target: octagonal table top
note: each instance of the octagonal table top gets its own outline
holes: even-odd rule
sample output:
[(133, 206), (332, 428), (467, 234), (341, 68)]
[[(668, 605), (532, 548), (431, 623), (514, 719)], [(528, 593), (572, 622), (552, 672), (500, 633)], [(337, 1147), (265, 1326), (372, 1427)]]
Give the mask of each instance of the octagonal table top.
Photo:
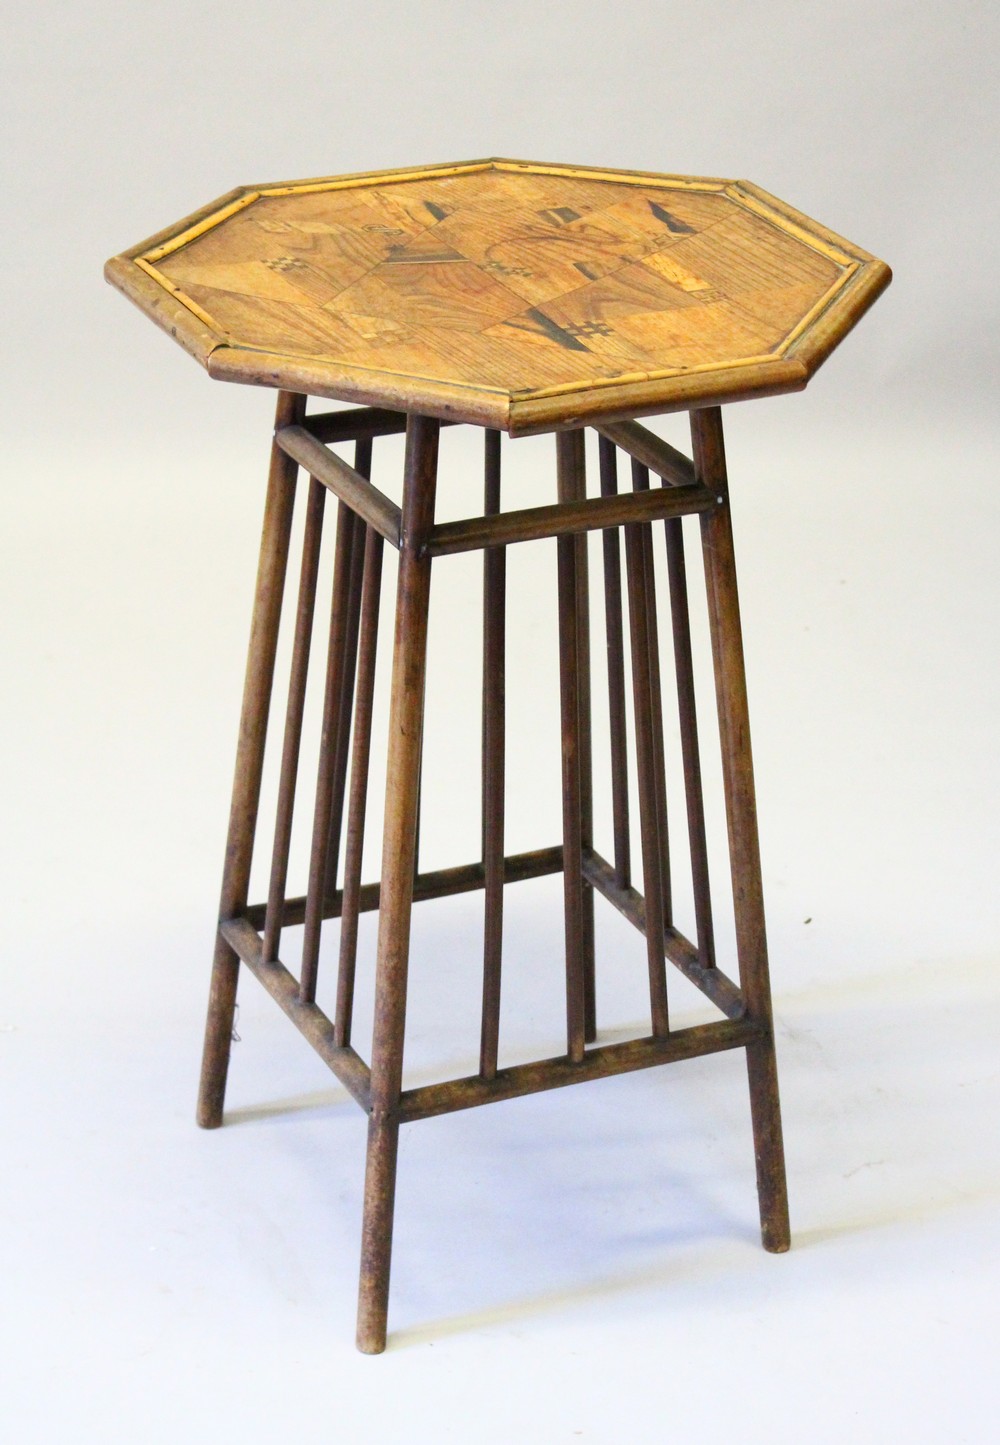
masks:
[(491, 160), (239, 188), (108, 262), (105, 275), (204, 365), (213, 377), (474, 422), (518, 434), (799, 390), (891, 280), (887, 265), (749, 182)]

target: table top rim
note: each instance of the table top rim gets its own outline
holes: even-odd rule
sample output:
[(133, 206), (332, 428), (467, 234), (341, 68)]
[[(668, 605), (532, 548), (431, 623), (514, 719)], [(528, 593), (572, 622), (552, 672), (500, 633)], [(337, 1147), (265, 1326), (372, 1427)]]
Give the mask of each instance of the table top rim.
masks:
[[(106, 278), (185, 348), (214, 378), (295, 391), (337, 400), (381, 405), (494, 427), (516, 435), (800, 390), (891, 281), (891, 271), (884, 262), (750, 181), (494, 158), (239, 186), (110, 259), (105, 268)], [(298, 355), (230, 341), (204, 312), (158, 269), (157, 263), (262, 196), (379, 186), (491, 171), (555, 176), (722, 194), (837, 262), (843, 274), (791, 333), (778, 352), (741, 358), (729, 364), (677, 368), (518, 390), (474, 383), (446, 381), (346, 363), (342, 358)]]

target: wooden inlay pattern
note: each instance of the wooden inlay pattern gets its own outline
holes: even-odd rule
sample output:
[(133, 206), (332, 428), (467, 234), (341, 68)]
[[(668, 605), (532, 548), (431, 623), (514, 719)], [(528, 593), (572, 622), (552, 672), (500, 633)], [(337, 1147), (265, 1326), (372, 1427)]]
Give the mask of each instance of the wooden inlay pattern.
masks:
[(199, 358), (215, 376), (474, 421), (520, 432), (799, 388), (890, 280), (887, 266), (747, 183), (496, 161), (248, 188), (109, 263), (108, 276)]

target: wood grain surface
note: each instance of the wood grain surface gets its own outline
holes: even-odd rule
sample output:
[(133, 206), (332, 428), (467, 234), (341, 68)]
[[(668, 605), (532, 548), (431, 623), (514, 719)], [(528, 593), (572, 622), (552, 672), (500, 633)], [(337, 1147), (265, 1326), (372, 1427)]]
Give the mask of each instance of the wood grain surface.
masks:
[(243, 188), (108, 263), (107, 276), (217, 376), (486, 424), (519, 433), (799, 388), (888, 283), (889, 267), (749, 183), (495, 161)]

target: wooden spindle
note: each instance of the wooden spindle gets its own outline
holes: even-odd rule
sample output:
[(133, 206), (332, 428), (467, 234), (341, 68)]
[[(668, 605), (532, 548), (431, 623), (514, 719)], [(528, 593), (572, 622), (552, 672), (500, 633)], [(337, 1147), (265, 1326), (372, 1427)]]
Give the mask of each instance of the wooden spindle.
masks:
[[(628, 763), (621, 570), (621, 549), (619, 528), (607, 528), (602, 534), (606, 624), (611, 764), (611, 777), (615, 882), (621, 889), (630, 886), (631, 871), (628, 784)], [(602, 435), (598, 437), (601, 496), (617, 495), (617, 450), (613, 443)]]
[[(661, 881), (661, 899), (664, 927), (669, 926), (672, 920), (672, 896), (667, 805), (662, 696), (655, 574), (651, 524), (641, 527), (646, 595), (646, 625), (649, 654), (649, 678), (651, 733)], [(633, 459), (631, 468), (635, 492), (647, 492), (651, 486), (648, 467)]]
[[(354, 527), (349, 576), (344, 641), (344, 664), (342, 670), (333, 773), (330, 818), (330, 836), (327, 851), (325, 887), (326, 899), (330, 898), (336, 890), (339, 867), (350, 742), (351, 718), (354, 702), (355, 679), (357, 663), (366, 526), (359, 516)], [(359, 438), (355, 448), (355, 470), (367, 479), (371, 475), (372, 438)]]
[[(586, 1036), (587, 972), (582, 855), (584, 821), (581, 767), (581, 671), (579, 612), (579, 550), (575, 536), (567, 535), (557, 539), (563, 806), (563, 864), (566, 953), (567, 1023), (567, 1053), (572, 1062), (583, 1061)], [(577, 499), (581, 488), (583, 464), (583, 432), (579, 430), (556, 432), (559, 502)]]
[(625, 540), (636, 744), (647, 955), (653, 1035), (663, 1038), (669, 1030), (664, 943), (661, 855), (651, 700), (648, 588), (646, 578), (647, 552), (644, 544), (643, 525), (631, 524), (625, 527)]
[(715, 967), (715, 948), (706, 837), (703, 791), (701, 773), (682, 518), (665, 519), (666, 546), (681, 747), (692, 876), (697, 942), (700, 962), (707, 967)]
[[(500, 1007), (504, 869), (505, 703), (505, 549), (498, 547), (483, 551), (484, 589), (482, 715), (482, 852), (485, 883), (484, 898), (484, 961), (480, 1061), (480, 1075), (487, 1080), (495, 1077), (497, 1069)], [(488, 429), (485, 433), (484, 515), (494, 515), (500, 511), (501, 439), (500, 432)]]
[[(593, 817), (593, 773), (589, 575), (589, 538), (585, 532), (576, 535), (576, 619), (577, 641), (581, 839), (583, 849), (592, 849), (594, 844)], [(584, 1036), (587, 1044), (596, 1040), (596, 984), (594, 888), (584, 877), (582, 892), (584, 1013)], [(586, 485), (584, 433), (581, 429), (575, 500), (586, 500)]]
[(274, 837), (261, 958), (266, 962), (277, 960), (286, 890), (295, 795), (313, 626), (326, 490), (316, 478), (310, 478), (303, 541), (302, 560), (288, 693)]
[(371, 749), (371, 738), (384, 540), (374, 528), (368, 526), (365, 545), (353, 744), (350, 775), (344, 883), (341, 910), (341, 931), (335, 1023), (335, 1043), (346, 1047), (351, 1039), (366, 811)]
[(331, 829), (334, 775), (341, 703), (351, 566), (355, 529), (362, 525), (355, 515), (343, 502), (338, 507), (338, 518), (325, 689), (304, 927), (299, 995), (305, 1003), (315, 1001), (321, 931), (326, 897), (327, 860)]

